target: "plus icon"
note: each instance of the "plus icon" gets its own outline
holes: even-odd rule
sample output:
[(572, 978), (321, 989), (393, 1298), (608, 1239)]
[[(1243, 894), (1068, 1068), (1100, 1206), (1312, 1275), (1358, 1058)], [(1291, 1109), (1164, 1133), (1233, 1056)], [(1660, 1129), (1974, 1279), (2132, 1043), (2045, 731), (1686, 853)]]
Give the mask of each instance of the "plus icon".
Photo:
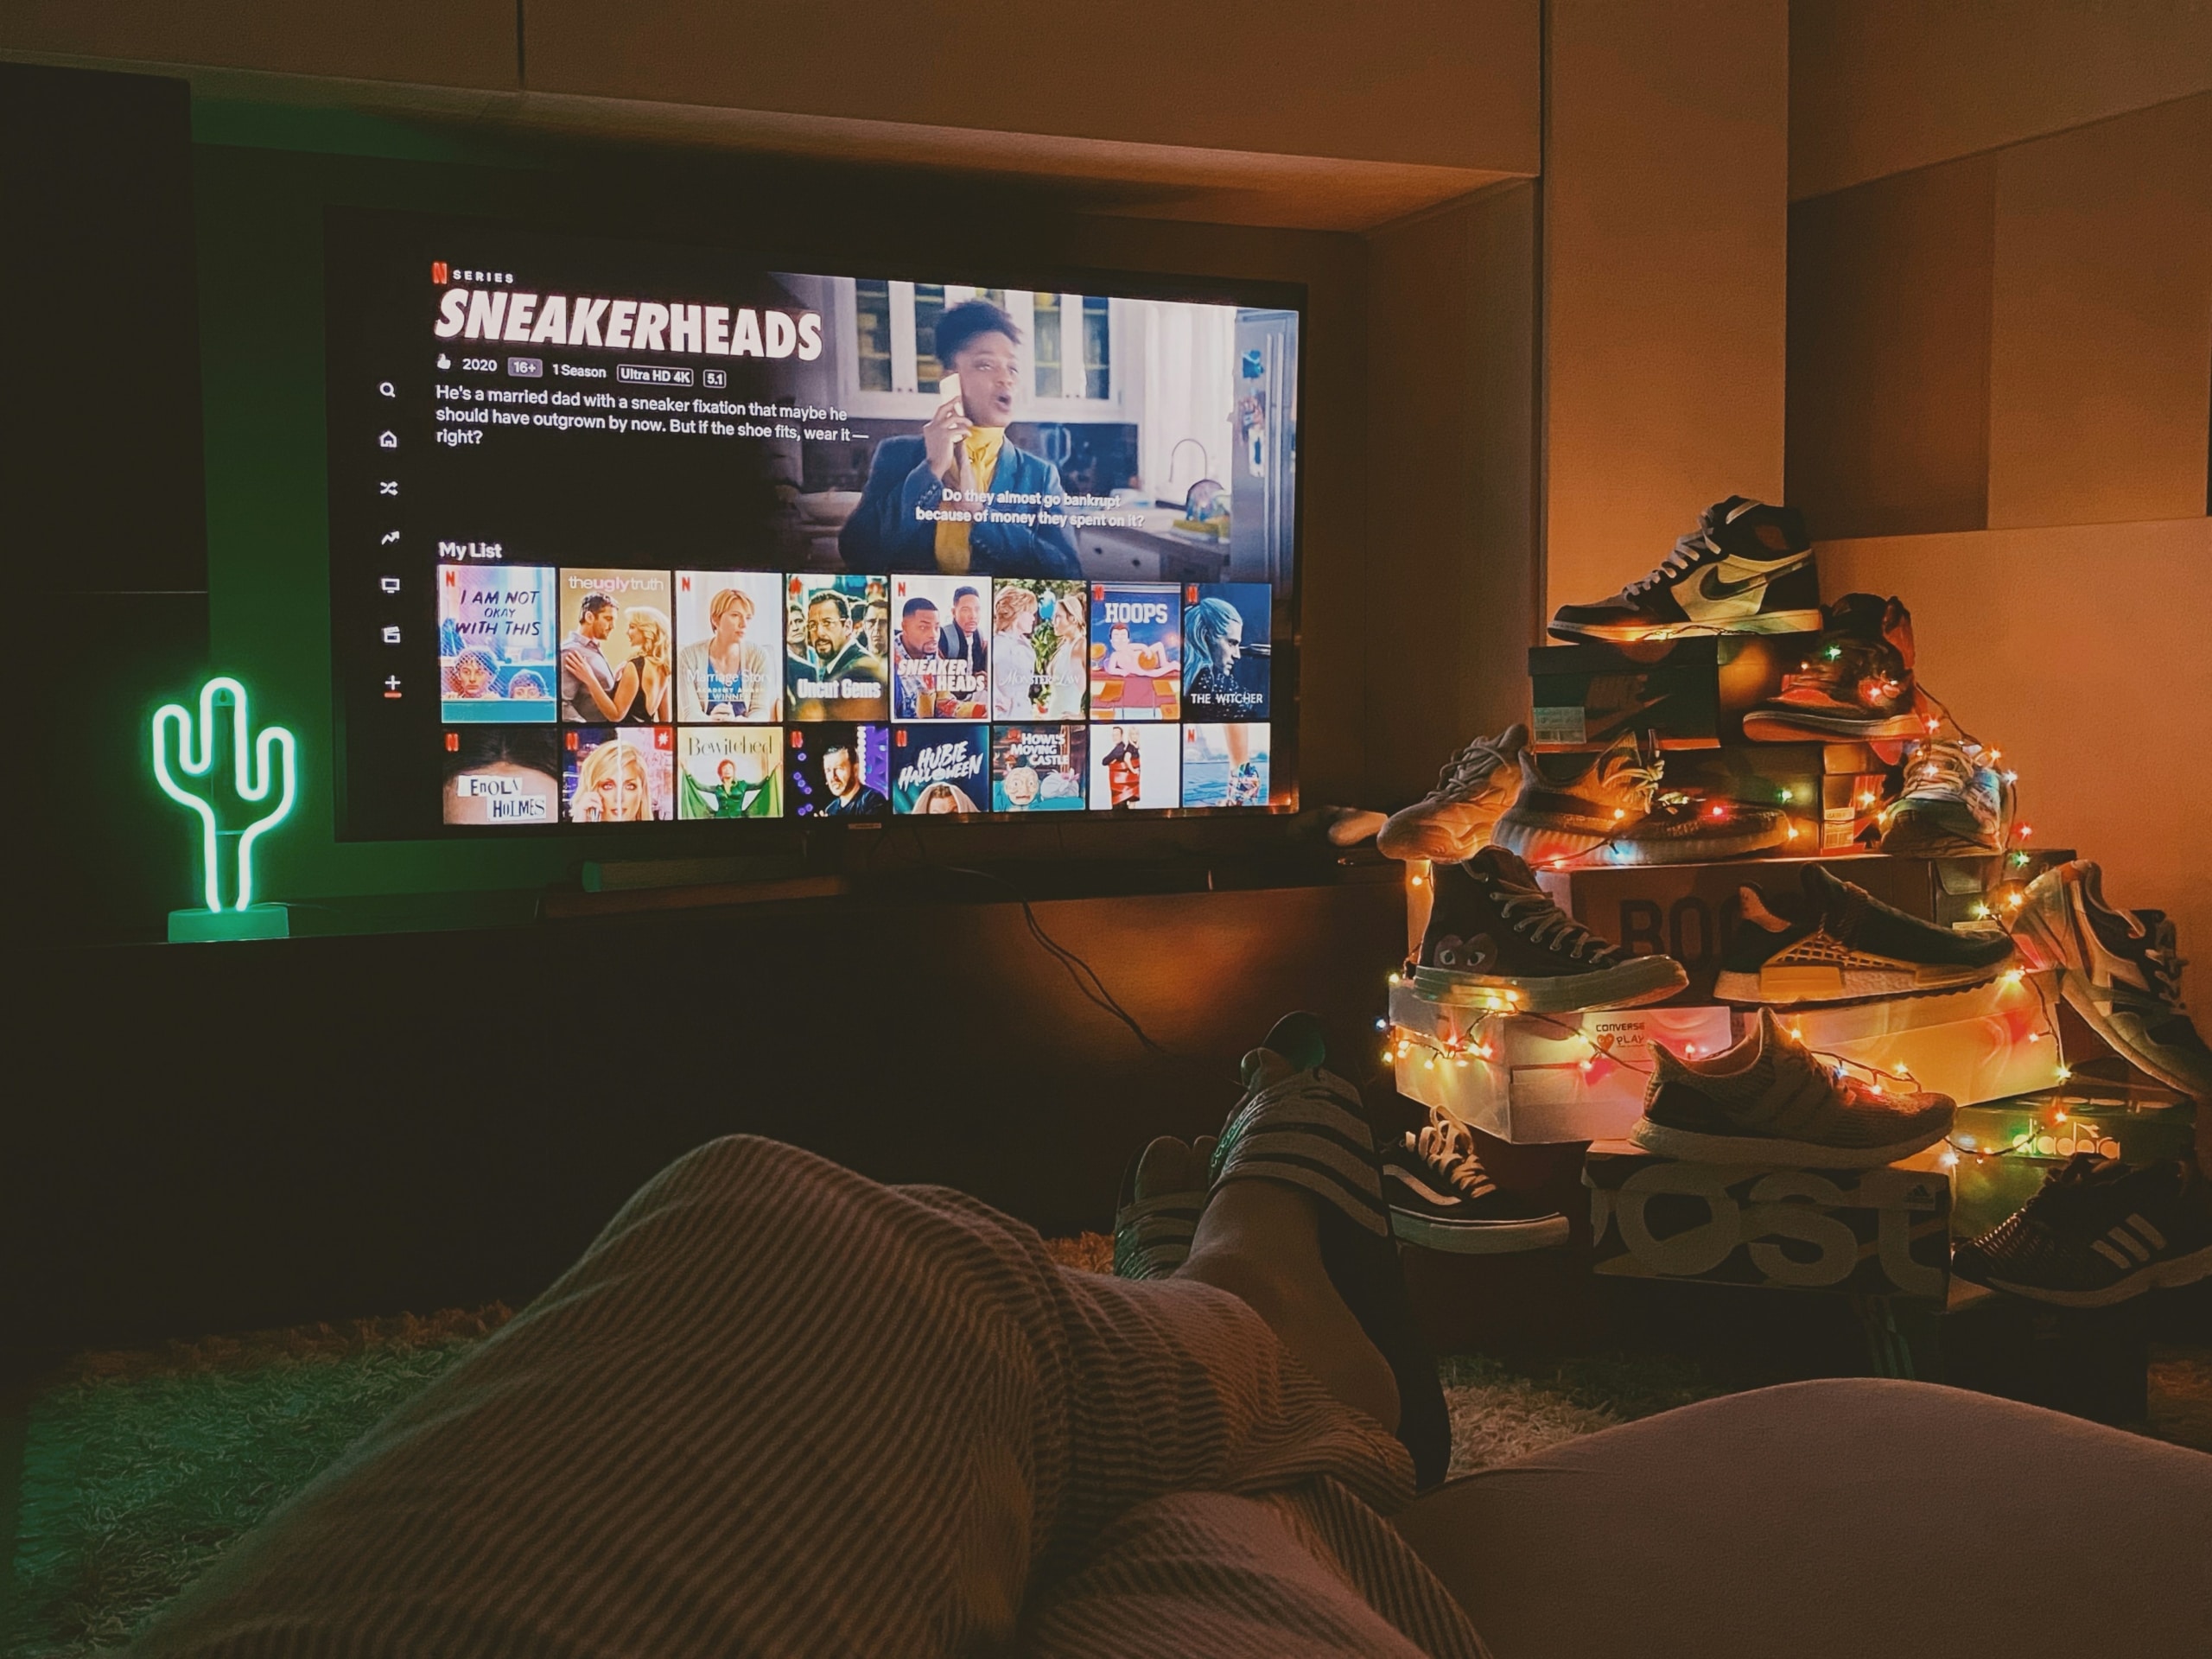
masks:
[(397, 698), (400, 695), (401, 680), (395, 675), (388, 677), (384, 683), (385, 687), (385, 695), (387, 698)]

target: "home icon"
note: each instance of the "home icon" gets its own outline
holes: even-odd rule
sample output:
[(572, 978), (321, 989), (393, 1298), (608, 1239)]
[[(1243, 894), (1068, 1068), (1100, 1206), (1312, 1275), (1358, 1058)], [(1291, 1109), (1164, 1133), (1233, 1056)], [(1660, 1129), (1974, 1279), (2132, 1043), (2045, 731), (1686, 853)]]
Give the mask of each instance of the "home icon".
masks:
[(389, 449), (397, 448), (398, 441), (393, 432), (387, 430), (380, 435), (378, 441), (380, 447)]

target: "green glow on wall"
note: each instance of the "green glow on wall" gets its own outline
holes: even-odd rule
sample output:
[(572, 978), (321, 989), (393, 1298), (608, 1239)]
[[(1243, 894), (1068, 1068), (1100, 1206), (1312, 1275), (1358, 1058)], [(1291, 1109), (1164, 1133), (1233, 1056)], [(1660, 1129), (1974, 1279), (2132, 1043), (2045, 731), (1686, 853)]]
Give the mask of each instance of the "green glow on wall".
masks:
[[(234, 910), (247, 911), (253, 901), (252, 855), (257, 840), (288, 818), (297, 794), (296, 741), (290, 730), (273, 725), (251, 736), (247, 690), (236, 679), (225, 676), (210, 678), (200, 690), (196, 728), (193, 712), (179, 703), (166, 704), (154, 713), (151, 727), (152, 766), (157, 784), (172, 799), (194, 811), (200, 820), (206, 905), (210, 912), (223, 911), (219, 842), (226, 832), (238, 835)], [(182, 787), (172, 769), (168, 730), (176, 728), (176, 765), (187, 778), (213, 779), (217, 759), (218, 701), (228, 698), (235, 791), (242, 800), (258, 805), (277, 790), (275, 805), (239, 831), (224, 832), (214, 803)]]

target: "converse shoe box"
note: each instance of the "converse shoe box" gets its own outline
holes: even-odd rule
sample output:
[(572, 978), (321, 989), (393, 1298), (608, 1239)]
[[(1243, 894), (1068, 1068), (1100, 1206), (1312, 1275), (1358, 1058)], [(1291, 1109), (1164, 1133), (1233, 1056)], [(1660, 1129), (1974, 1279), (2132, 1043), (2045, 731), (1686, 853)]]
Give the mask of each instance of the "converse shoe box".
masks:
[(2137, 1165), (2174, 1158), (2194, 1147), (2196, 1107), (2183, 1096), (2152, 1084), (2073, 1079), (2065, 1085), (1961, 1109), (1949, 1139), (1955, 1154), (1953, 1234), (1961, 1238), (1978, 1236), (2017, 1211), (2074, 1154), (2084, 1152)]
[(1583, 1178), (1592, 1199), (1592, 1270), (1614, 1277), (1688, 1280), (1798, 1290), (1857, 1293), (1942, 1304), (1948, 1287), (1950, 1181), (1936, 1149), (1881, 1169), (1838, 1170), (1703, 1165), (1673, 1160), (1618, 1141), (1595, 1143), (1586, 1156)]
[[(1802, 857), (1783, 857), (1638, 867), (1595, 865), (1539, 868), (1538, 880), (1560, 906), (1598, 934), (1633, 954), (1666, 953), (1681, 963), (1691, 980), (1679, 1002), (1708, 1000), (1738, 916), (1738, 895), (1743, 886), (1757, 884), (1773, 901), (1786, 906), (1801, 893)], [(1849, 853), (1818, 860), (1832, 873), (1908, 914), (1948, 925), (1985, 921), (2008, 910), (2008, 898), (2044, 869), (2073, 857), (2066, 849), (2036, 853), (1936, 860), (1899, 858), (1874, 853)]]
[(1521, 1143), (1584, 1141), (1624, 1135), (1640, 1115), (1655, 1039), (1679, 1052), (1710, 1055), (1732, 1042), (1730, 1010), (1719, 1006), (1592, 1009), (1553, 1015), (1492, 1014), (1429, 1001), (1402, 979), (1390, 991), (1391, 1050), (1399, 1093), (1507, 1141)]
[(1538, 748), (1601, 746), (1626, 732), (1651, 732), (1666, 745), (1741, 742), (1743, 715), (1780, 692), (1784, 674), (1803, 668), (1821, 648), (1818, 632), (1776, 635), (1710, 635), (1637, 643), (1586, 642), (1532, 647), (1527, 659), (1534, 691), (1532, 741)]

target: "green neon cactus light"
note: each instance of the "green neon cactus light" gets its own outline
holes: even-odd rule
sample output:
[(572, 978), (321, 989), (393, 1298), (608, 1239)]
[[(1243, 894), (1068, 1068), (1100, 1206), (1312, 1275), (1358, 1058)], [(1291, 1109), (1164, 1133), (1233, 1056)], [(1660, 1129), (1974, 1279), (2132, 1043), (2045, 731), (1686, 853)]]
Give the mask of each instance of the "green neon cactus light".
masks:
[[(169, 798), (196, 813), (200, 820), (206, 903), (208, 912), (224, 912), (219, 844), (225, 835), (237, 836), (234, 912), (252, 909), (254, 849), (259, 839), (289, 817), (297, 792), (296, 743), (290, 730), (273, 725), (251, 736), (247, 690), (238, 680), (226, 676), (209, 679), (200, 691), (196, 727), (192, 711), (177, 703), (166, 704), (151, 718), (152, 762), (156, 782)], [(207, 779), (209, 796), (217, 776), (219, 701), (226, 697), (231, 704), (230, 730), (236, 796), (257, 806), (275, 797), (275, 804), (241, 830), (223, 830), (215, 803), (179, 784), (177, 770), (189, 779)], [(175, 772), (172, 768), (169, 728), (175, 727)]]

